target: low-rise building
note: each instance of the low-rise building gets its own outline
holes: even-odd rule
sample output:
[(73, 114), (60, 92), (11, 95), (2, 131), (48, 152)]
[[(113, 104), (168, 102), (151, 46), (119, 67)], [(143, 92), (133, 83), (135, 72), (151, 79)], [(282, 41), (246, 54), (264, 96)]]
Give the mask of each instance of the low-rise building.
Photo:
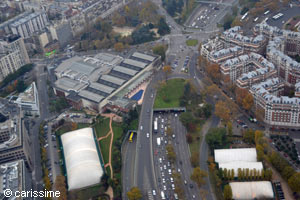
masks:
[(19, 94), (19, 95), (15, 102), (23, 111), (25, 115), (40, 115), (39, 107), (38, 92), (35, 82), (33, 82), (23, 93)]

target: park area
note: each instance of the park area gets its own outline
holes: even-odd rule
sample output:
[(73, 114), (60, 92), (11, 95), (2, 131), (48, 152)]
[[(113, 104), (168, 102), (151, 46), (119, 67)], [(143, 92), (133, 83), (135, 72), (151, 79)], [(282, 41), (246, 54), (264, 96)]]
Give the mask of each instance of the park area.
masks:
[(179, 107), (180, 105), (180, 98), (182, 97), (184, 89), (185, 80), (181, 79), (170, 79), (172, 80), (168, 80), (165, 82), (161, 83), (159, 88), (157, 92), (156, 98), (154, 104), (154, 108), (166, 108)]
[(186, 45), (189, 46), (196, 46), (198, 44), (198, 40), (196, 39), (188, 39), (190, 40), (186, 40)]

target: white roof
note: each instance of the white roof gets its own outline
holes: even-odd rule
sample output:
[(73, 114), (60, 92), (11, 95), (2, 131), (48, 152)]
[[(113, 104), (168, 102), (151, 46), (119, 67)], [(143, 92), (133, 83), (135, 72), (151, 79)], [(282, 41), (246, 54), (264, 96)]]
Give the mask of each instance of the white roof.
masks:
[(77, 189), (82, 188), (96, 184), (100, 182), (100, 179), (103, 174), (103, 170), (99, 158), (98, 153), (95, 142), (92, 128), (85, 128), (65, 133), (61, 137), (63, 148), (66, 165), (69, 190)]
[(247, 200), (256, 198), (259, 199), (270, 198), (274, 198), (274, 195), (272, 187), (271, 182), (267, 181), (258, 181), (254, 182), (234, 182), (230, 183), (231, 189), (232, 189), (233, 199), (238, 200)]
[(234, 169), (235, 177), (239, 176), (238, 175), (238, 170), (239, 168), (243, 169), (247, 169), (248, 168), (250, 170), (256, 169), (256, 170), (261, 172), (261, 171), (263, 168), (262, 162), (250, 162), (240, 161), (236, 161), (234, 162), (220, 163), (219, 166), (219, 168), (225, 169), (226, 168), (228, 170)]
[(224, 149), (214, 150), (215, 158), (215, 162), (220, 163), (218, 164), (223, 163), (239, 161), (252, 162), (256, 162), (257, 160), (256, 148), (238, 148), (236, 149)]

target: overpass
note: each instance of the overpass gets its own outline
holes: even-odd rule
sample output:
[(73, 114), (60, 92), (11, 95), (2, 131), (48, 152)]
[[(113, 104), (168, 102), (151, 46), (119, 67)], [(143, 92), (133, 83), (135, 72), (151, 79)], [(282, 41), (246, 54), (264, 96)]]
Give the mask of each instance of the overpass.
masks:
[(234, 6), (234, 3), (225, 3), (214, 1), (209, 1), (197, 0), (194, 2), (201, 3), (214, 4), (221, 5), (230, 6)]

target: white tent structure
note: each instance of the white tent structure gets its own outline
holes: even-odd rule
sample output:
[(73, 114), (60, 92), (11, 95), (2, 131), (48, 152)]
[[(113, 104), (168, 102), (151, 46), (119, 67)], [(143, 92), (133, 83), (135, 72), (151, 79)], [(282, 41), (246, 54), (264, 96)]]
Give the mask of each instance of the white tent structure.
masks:
[(99, 183), (101, 178), (103, 174), (103, 169), (102, 169), (97, 149), (94, 138), (93, 129), (91, 128), (84, 128), (74, 131), (68, 132), (62, 135), (61, 138), (66, 166), (67, 174), (67, 178), (69, 190), (77, 189), (87, 187)]
[(260, 199), (273, 199), (274, 197), (274, 193), (273, 191), (271, 182), (267, 181), (257, 181), (255, 182), (233, 182), (229, 184), (231, 186), (233, 197), (233, 199), (237, 200), (241, 200)]
[(236, 149), (222, 149), (214, 150), (215, 158), (215, 162), (219, 163), (226, 163), (238, 161), (251, 162), (257, 162), (257, 158), (256, 149), (254, 148), (238, 148)]
[(261, 173), (262, 169), (263, 171), (263, 166), (262, 162), (252, 162), (238, 161), (234, 161), (236, 162), (221, 163), (219, 164), (219, 168), (230, 170), (234, 169), (234, 174), (236, 178), (238, 175), (238, 169), (241, 168), (242, 170), (245, 169), (253, 170), (255, 169)]

